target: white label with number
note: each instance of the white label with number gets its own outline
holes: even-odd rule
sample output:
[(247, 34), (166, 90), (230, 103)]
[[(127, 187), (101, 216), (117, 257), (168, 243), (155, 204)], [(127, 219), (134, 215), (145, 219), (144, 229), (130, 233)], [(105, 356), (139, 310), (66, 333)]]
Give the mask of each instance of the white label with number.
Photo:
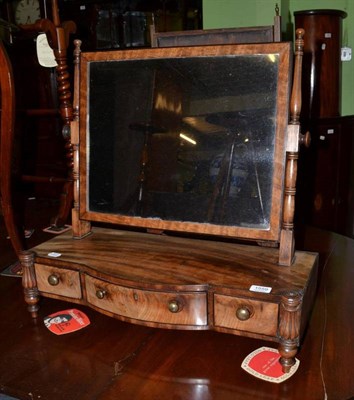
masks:
[(270, 287), (261, 286), (257, 285), (253, 285), (248, 289), (251, 291), (261, 293), (270, 293), (272, 290), (272, 288)]

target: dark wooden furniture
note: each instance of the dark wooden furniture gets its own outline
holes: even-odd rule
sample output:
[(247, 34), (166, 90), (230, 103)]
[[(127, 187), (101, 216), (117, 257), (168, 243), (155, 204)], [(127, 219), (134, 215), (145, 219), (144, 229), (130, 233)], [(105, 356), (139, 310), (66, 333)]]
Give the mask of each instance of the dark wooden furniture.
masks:
[[(209, 331), (176, 331), (152, 328), (123, 322), (106, 316), (82, 305), (43, 297), (37, 320), (30, 319), (23, 304), (20, 279), (0, 276), (0, 352), (2, 361), (0, 365), (0, 392), (25, 400), (35, 398), (65, 400), (109, 400), (154, 399), (169, 400), (174, 397), (183, 400), (229, 400), (240, 399), (245, 400), (264, 399), (311, 400), (336, 399), (349, 399), (354, 395), (353, 360), (351, 346), (354, 329), (354, 319), (347, 317), (354, 314), (353, 291), (354, 240), (340, 235), (308, 227), (297, 240), (298, 248), (319, 252), (319, 284), (313, 309), (300, 351), (297, 356), (300, 362), (299, 368), (290, 379), (278, 385), (260, 380), (248, 374), (240, 366), (245, 357), (257, 348), (275, 345), (260, 339), (222, 334)], [(43, 322), (44, 318), (51, 313), (71, 308), (78, 308), (90, 317), (91, 325), (85, 329), (59, 337), (48, 331)], [(10, 250), (2, 234), (0, 241), (2, 267), (7, 266), (4, 255)], [(51, 215), (50, 211), (43, 210), (42, 215)]]
[[(19, 144), (15, 139), (15, 124), (18, 131), (24, 129), (20, 132), (24, 137), (25, 131), (24, 126), (18, 123), (23, 116), (36, 119), (39, 117), (45, 120), (58, 117), (59, 111), (63, 121), (63, 132), (66, 137), (69, 162), (69, 174), (68, 178), (37, 176), (25, 174), (21, 176), (21, 182), (59, 183), (66, 189), (62, 195), (59, 213), (52, 221), (52, 225), (59, 228), (63, 226), (69, 215), (72, 204), (72, 158), (70, 142), (70, 132), (69, 123), (72, 117), (71, 95), (67, 62), (66, 57), (66, 51), (69, 34), (73, 31), (74, 26), (71, 22), (65, 23), (61, 26), (58, 16), (56, 0), (53, 0), (53, 8), (54, 22), (44, 19), (39, 20), (36, 24), (23, 26), (23, 30), (31, 32), (46, 32), (50, 43), (54, 49), (57, 62), (57, 73), (59, 101), (59, 109), (40, 108), (20, 110), (16, 101), (15, 82), (12, 64), (7, 50), (2, 42), (0, 47), (1, 67), (0, 75), (1, 85), (1, 101), (0, 105), (1, 115), (1, 153), (0, 160), (1, 182), (0, 186), (2, 207), (6, 227), (14, 249), (18, 255), (25, 247), (25, 241), (22, 226), (23, 221), (19, 217), (19, 211), (14, 205), (13, 176), (14, 162), (13, 158), (15, 145)], [(7, 25), (9, 29), (15, 29), (11, 25)], [(48, 124), (49, 128), (54, 124)], [(49, 85), (44, 85), (48, 89)], [(29, 150), (25, 149), (24, 153)], [(10, 51), (14, 50), (10, 47)]]
[(300, 158), (298, 197), (299, 202), (298, 207), (301, 212), (298, 217), (308, 224), (352, 237), (354, 236), (354, 216), (353, 212), (354, 206), (353, 200), (354, 158), (354, 116), (345, 116), (343, 117), (323, 118), (313, 119), (308, 127), (311, 132), (311, 145)]
[(11, 176), (13, 148), (14, 142), (15, 100), (14, 82), (12, 66), (7, 54), (6, 50), (2, 41), (0, 41), (0, 85), (1, 95), (0, 99), (1, 103), (1, 123), (0, 132), (1, 136), (0, 166), (0, 182), (1, 206), (5, 224), (14, 248), (17, 254), (25, 248), (22, 240), (22, 235), (19, 231), (17, 222), (15, 220), (15, 215), (13, 209), (13, 201), (12, 197), (13, 193)]
[[(284, 372), (290, 370), (308, 319), (316, 288), (317, 254), (295, 251), (293, 225), (298, 147), (303, 138), (299, 130), (302, 41), (303, 31), (299, 30), (296, 45), (294, 85), (290, 102), (289, 80), (292, 61), (290, 43), (166, 48), (115, 52), (81, 53), (77, 40), (76, 56), (74, 119), (70, 125), (74, 152), (74, 207), (72, 217), (73, 232), (60, 236), (21, 254), (25, 300), (33, 317), (37, 317), (39, 295), (70, 300), (123, 320), (148, 326), (177, 329), (212, 330), (278, 342)], [(91, 228), (91, 222), (117, 224), (127, 229)], [(257, 242), (267, 247), (236, 244), (236, 238)], [(126, 81), (127, 72), (138, 81)], [(288, 125), (289, 104), (291, 117)]]
[(341, 71), (342, 22), (347, 15), (346, 11), (326, 9), (295, 11), (295, 26), (304, 28), (306, 33), (303, 64), (304, 78), (302, 83), (303, 99), (302, 109), (300, 118), (303, 128), (311, 132), (312, 141), (310, 149), (306, 150), (301, 158), (301, 164), (299, 184), (299, 205), (298, 210), (302, 211), (299, 216), (305, 223), (353, 237), (353, 204), (352, 200), (353, 152), (353, 116), (341, 116), (341, 88), (342, 84)]
[(304, 29), (306, 33), (306, 38), (304, 48), (304, 59), (303, 63), (304, 73), (304, 78), (302, 86), (303, 92), (303, 102), (301, 118), (305, 121), (315, 118), (330, 117), (337, 117), (340, 115), (341, 97), (341, 75), (340, 71), (341, 57), (342, 21), (347, 16), (346, 12), (339, 10), (323, 9), (297, 11), (294, 13), (295, 19), (295, 27)]
[(76, 37), (82, 39), (82, 50), (89, 51), (145, 47), (150, 47), (149, 27), (153, 22), (159, 31), (200, 29), (202, 25), (202, 0), (194, 0), (173, 2), (169, 1), (164, 2), (147, 0), (122, 0), (114, 2), (109, 2), (102, 0), (85, 0), (79, 1), (61, 2), (60, 7), (61, 20), (74, 20), (77, 26), (77, 33)]
[[(15, 25), (14, 16), (14, 4), (8, 3), (2, 5), (8, 10), (6, 28), (8, 33), (7, 37), (9, 42), (6, 49), (14, 71), (12, 75), (14, 80), (13, 97), (16, 86), (16, 113), (11, 116), (16, 119), (12, 123), (16, 132), (16, 140), (14, 135), (3, 135), (4, 142), (10, 140), (15, 141), (8, 146), (15, 147), (18, 160), (14, 173), (13, 169), (4, 169), (7, 175), (13, 175), (26, 185), (33, 183), (44, 189), (36, 189), (36, 191), (50, 197), (59, 196), (60, 189), (64, 186), (60, 199), (60, 207), (57, 215), (52, 218), (51, 223), (53, 229), (61, 229), (68, 221), (72, 204), (72, 153), (70, 143), (70, 130), (69, 123), (72, 117), (72, 103), (70, 88), (70, 77), (67, 59), (67, 49), (70, 35), (75, 31), (75, 24), (71, 21), (60, 22), (57, 0), (53, 0), (49, 3), (53, 10), (47, 10), (47, 3), (39, 15), (39, 3), (17, 4), (19, 10), (24, 10), (23, 20), (29, 22), (25, 25)], [(36, 39), (39, 33), (45, 33), (49, 43), (54, 52), (55, 60), (57, 64), (56, 68), (46, 68), (39, 64), (36, 52)], [(30, 21), (30, 16), (34, 15), (38, 11), (38, 18), (45, 16), (37, 21)], [(52, 20), (46, 16), (51, 16)]]
[[(62, 183), (64, 187), (61, 194), (60, 208), (58, 214), (52, 219), (51, 224), (53, 228), (59, 229), (63, 227), (68, 219), (72, 205), (73, 198), (72, 177), (72, 168), (73, 164), (72, 157), (72, 151), (70, 141), (70, 125), (73, 115), (69, 68), (67, 60), (67, 50), (69, 43), (70, 35), (75, 33), (76, 27), (73, 21), (68, 21), (60, 22), (58, 4), (57, 0), (51, 0), (52, 9), (51, 12), (52, 20), (46, 18), (40, 19), (33, 24), (25, 25), (20, 25), (20, 28), (27, 32), (37, 33), (41, 32), (46, 34), (48, 42), (54, 53), (55, 60), (57, 64), (55, 68), (56, 75), (56, 88), (58, 100), (56, 104), (58, 109), (53, 110), (55, 115), (59, 113), (61, 120), (61, 130), (65, 143), (67, 162), (68, 166), (67, 171), (67, 179), (58, 179), (51, 177), (26, 177), (26, 181), (49, 182), (57, 181)], [(45, 110), (38, 110), (38, 114), (42, 112)]]
[(211, 29), (193, 30), (162, 32), (156, 32), (155, 24), (150, 26), (151, 47), (166, 47), (183, 46), (208, 45), (246, 43), (256, 43), (277, 42), (281, 42), (281, 20), (278, 7), (276, 10), (276, 15), (274, 18), (274, 25), (237, 28)]

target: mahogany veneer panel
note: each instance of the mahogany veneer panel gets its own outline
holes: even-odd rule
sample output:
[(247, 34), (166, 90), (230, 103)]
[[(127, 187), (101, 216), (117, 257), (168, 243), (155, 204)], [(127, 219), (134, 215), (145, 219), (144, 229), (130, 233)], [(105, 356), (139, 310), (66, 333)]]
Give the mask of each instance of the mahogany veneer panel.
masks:
[[(171, 292), (162, 292), (134, 289), (107, 283), (89, 276), (85, 276), (85, 280), (87, 296), (87, 301), (91, 304), (97, 307), (111, 312), (117, 315), (149, 322), (189, 325), (207, 325), (206, 293), (178, 293), (178, 300), (182, 305), (182, 311), (177, 313), (167, 312), (167, 304), (175, 298), (171, 296)], [(97, 298), (96, 294), (97, 290), (103, 290), (108, 294), (102, 299)]]
[[(152, 288), (160, 289), (167, 284), (171, 291), (186, 288), (197, 291), (206, 290), (210, 285), (224, 288), (226, 292), (231, 290), (248, 291), (252, 284), (272, 287), (272, 295), (279, 294), (286, 289), (302, 289), (306, 284), (312, 267), (317, 257), (315, 253), (303, 252), (296, 252), (293, 265), (289, 267), (278, 266), (278, 249), (267, 248), (216, 241), (211, 241), (124, 231), (112, 229), (94, 228), (93, 234), (81, 240), (73, 240), (70, 232), (63, 234), (32, 249), (37, 255), (36, 262), (72, 269), (90, 271), (91, 276), (108, 277), (111, 282), (137, 285), (142, 288)], [(57, 252), (62, 255), (56, 259), (48, 256), (49, 252)], [(254, 294), (262, 298), (266, 295)]]
[[(215, 294), (214, 298), (215, 302), (214, 304), (215, 324), (217, 326), (240, 330), (246, 330), (251, 332), (274, 336), (277, 332), (278, 320), (278, 305), (274, 303), (261, 302), (249, 299), (235, 298), (228, 296)], [(253, 311), (253, 314), (250, 319), (243, 321), (235, 318), (235, 310), (241, 307), (247, 307)]]
[[(79, 272), (70, 270), (66, 270), (39, 264), (35, 264), (35, 268), (38, 288), (41, 292), (44, 292), (58, 294), (67, 297), (79, 299), (82, 297)], [(60, 281), (58, 285), (54, 286), (50, 285), (48, 281), (48, 276), (55, 274), (60, 277)]]

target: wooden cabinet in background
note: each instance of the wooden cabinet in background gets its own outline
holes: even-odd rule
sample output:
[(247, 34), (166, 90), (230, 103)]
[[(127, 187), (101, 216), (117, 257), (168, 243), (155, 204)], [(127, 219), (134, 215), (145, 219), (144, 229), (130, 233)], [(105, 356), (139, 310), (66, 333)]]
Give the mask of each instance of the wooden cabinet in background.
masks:
[(315, 119), (311, 121), (309, 127), (312, 138), (312, 144), (310, 148), (303, 151), (304, 154), (300, 158), (300, 163), (298, 180), (299, 202), (297, 207), (300, 214), (304, 216), (305, 222), (315, 226), (349, 236), (354, 237), (354, 201), (353, 197), (354, 177), (354, 116), (347, 116), (343, 117)]
[(353, 148), (354, 116), (341, 117), (341, 65), (342, 21), (347, 15), (345, 11), (328, 9), (298, 11), (294, 13), (296, 28), (303, 28), (305, 32), (303, 66), (302, 97), (303, 101), (301, 114), (302, 130), (310, 130), (312, 141), (310, 149), (304, 150), (300, 162), (298, 181), (297, 214), (305, 223), (353, 237), (354, 233), (353, 211), (353, 182), (354, 170), (352, 161), (354, 153)]
[(296, 29), (301, 28), (305, 30), (303, 69), (304, 72), (302, 85), (303, 101), (301, 114), (303, 119), (307, 119), (327, 117), (336, 117), (340, 115), (341, 81), (340, 60), (342, 29), (342, 19), (346, 18), (347, 13), (340, 10), (307, 10), (294, 12)]
[(107, 2), (103, 0), (86, 0), (60, 1), (60, 14), (63, 21), (68, 19), (75, 21), (77, 28), (76, 37), (82, 41), (82, 50), (87, 51), (148, 47), (151, 45), (150, 36), (150, 26), (154, 25), (158, 32), (202, 29), (202, 0), (159, 1), (143, 0), (121, 0), (114, 2)]

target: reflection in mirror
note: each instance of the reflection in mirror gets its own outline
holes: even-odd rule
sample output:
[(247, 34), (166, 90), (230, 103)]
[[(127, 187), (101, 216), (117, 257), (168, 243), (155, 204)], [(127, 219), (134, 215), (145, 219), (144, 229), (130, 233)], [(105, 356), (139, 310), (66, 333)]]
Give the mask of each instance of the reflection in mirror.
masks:
[(277, 54), (259, 54), (212, 57), (148, 59), (99, 62), (90, 62), (89, 67), (90, 88), (89, 93), (88, 188), (88, 206), (90, 211), (175, 221), (185, 221), (264, 229), (269, 228), (274, 161), (277, 87), (279, 58)]

